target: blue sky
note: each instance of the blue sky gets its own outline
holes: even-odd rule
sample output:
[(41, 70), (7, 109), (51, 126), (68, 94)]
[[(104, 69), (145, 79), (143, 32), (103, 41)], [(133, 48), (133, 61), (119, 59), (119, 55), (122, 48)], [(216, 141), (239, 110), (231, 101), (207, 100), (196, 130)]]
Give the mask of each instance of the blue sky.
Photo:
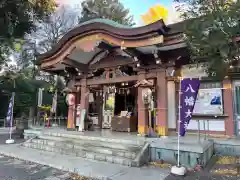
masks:
[(139, 15), (143, 14), (148, 11), (149, 8), (157, 4), (160, 4), (164, 6), (165, 7), (169, 7), (171, 5), (173, 1), (171, 0), (121, 0), (122, 4), (123, 3), (125, 7), (130, 9), (131, 13), (135, 15), (135, 16), (137, 15), (141, 16)]
[[(174, 13), (170, 11), (174, 11), (171, 9), (173, 4), (173, 0), (120, 0), (124, 5), (124, 6), (130, 10), (130, 12), (134, 17), (135, 22), (139, 25), (142, 23), (141, 20), (141, 15), (145, 14), (149, 9), (151, 7), (157, 4), (163, 5), (164, 7), (168, 8), (170, 13), (168, 14), (170, 14)], [(61, 2), (64, 4), (69, 4), (75, 7), (79, 7), (79, 4), (84, 0), (58, 0), (56, 1)]]
[(131, 14), (133, 14), (134, 15), (135, 21), (139, 21), (142, 14), (145, 14), (148, 10), (151, 7), (157, 4), (160, 4), (167, 8), (168, 8), (172, 5), (173, 1), (171, 0), (121, 0), (125, 7), (130, 9)]

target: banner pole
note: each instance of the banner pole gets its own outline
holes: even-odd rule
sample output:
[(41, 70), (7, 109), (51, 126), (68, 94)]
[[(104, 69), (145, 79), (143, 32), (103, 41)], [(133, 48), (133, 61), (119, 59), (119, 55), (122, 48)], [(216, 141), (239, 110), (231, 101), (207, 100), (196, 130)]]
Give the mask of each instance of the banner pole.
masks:
[(14, 106), (15, 92), (15, 78), (13, 81), (14, 88), (14, 92), (12, 92), (12, 96), (10, 101), (13, 101), (8, 103), (10, 104), (9, 105), (11, 104), (9, 103), (13, 103), (10, 105), (12, 105), (11, 110), (10, 125), (9, 135), (9, 139), (8, 139), (4, 142), (7, 144), (13, 144), (14, 143), (14, 139), (12, 139), (12, 133), (13, 119), (13, 114)]
[(177, 166), (180, 167), (180, 130), (181, 116), (181, 81), (182, 81), (180, 77), (179, 90), (179, 95), (178, 110), (179, 110), (178, 117), (179, 115), (178, 120), (178, 153), (177, 162)]
[(13, 92), (12, 95), (13, 100), (11, 101), (13, 101), (12, 106), (12, 112), (11, 116), (10, 129), (10, 136), (9, 138), (11, 141), (12, 137), (12, 133), (13, 119), (13, 114), (14, 106), (15, 96), (15, 92)]

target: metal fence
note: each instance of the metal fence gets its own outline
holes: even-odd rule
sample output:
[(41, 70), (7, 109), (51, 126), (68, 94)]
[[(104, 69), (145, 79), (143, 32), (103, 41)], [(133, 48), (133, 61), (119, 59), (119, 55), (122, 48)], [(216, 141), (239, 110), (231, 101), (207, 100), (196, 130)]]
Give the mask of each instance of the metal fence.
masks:
[[(52, 125), (63, 126), (67, 125), (67, 117), (59, 116), (57, 117), (48, 117)], [(45, 121), (43, 117), (40, 117), (38, 121), (36, 117), (32, 120), (29, 120), (29, 125), (44, 125), (44, 121)]]

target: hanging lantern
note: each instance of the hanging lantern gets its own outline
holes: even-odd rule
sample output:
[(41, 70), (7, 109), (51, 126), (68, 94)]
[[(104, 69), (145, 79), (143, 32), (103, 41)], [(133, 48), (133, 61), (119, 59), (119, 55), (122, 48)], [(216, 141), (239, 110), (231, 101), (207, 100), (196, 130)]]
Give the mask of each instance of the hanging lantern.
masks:
[(68, 94), (66, 97), (66, 103), (70, 106), (74, 105), (75, 103), (75, 95), (73, 94)]

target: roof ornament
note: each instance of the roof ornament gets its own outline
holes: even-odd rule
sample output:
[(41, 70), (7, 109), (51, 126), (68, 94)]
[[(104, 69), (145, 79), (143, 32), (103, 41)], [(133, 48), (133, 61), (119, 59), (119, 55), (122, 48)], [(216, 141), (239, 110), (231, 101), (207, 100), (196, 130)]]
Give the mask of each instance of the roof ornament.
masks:
[(156, 64), (162, 64), (162, 62), (160, 58), (156, 59)]
[(67, 70), (65, 69), (67, 68), (64, 68), (64, 72), (66, 75), (66, 77), (69, 77), (69, 74)]
[(123, 41), (121, 41), (121, 49), (124, 50), (127, 48), (123, 46), (125, 42)]
[(98, 41), (95, 41), (95, 47), (98, 47), (100, 45), (101, 41), (100, 40), (96, 40)]
[(138, 60), (138, 59), (135, 55), (134, 57), (134, 61), (137, 62)]

